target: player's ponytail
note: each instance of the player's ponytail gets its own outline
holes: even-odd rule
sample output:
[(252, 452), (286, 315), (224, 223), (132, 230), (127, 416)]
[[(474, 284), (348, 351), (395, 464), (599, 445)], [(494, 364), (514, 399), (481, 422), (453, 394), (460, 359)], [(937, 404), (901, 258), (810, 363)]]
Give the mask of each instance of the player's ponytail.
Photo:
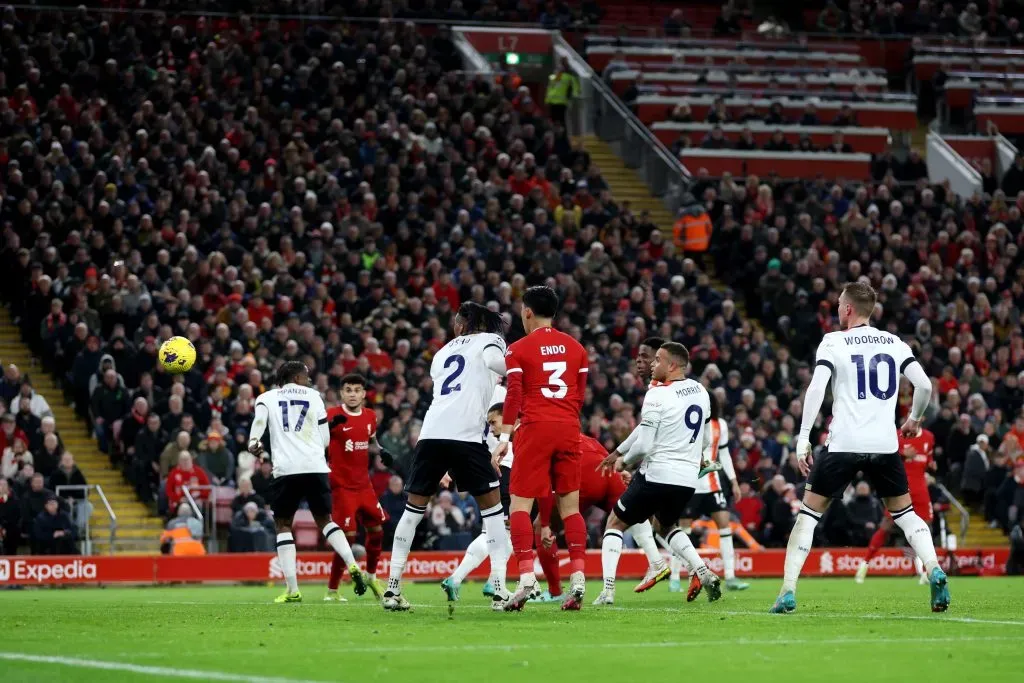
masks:
[(505, 325), (500, 313), (495, 312), (482, 305), (472, 302), (463, 302), (456, 315), (464, 321), (466, 332), (485, 332), (503, 335), (505, 331)]

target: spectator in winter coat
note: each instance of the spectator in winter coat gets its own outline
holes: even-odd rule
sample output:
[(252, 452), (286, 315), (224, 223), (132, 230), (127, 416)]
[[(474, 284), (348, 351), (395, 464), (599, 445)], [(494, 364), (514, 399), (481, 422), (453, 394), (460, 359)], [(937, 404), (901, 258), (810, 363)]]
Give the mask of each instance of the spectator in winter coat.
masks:
[(966, 414), (961, 414), (955, 426), (950, 431), (943, 454), (945, 459), (946, 468), (954, 482), (959, 483), (961, 478), (968, 451), (975, 443), (977, 435), (971, 428), (970, 416)]
[(15, 554), (21, 538), (21, 508), (20, 503), (11, 488), (6, 478), (0, 477), (0, 555), (6, 555)]
[(855, 495), (845, 504), (849, 526), (850, 538), (853, 545), (860, 546), (867, 546), (868, 542), (880, 523), (883, 515), (882, 507), (877, 498), (872, 495), (871, 488), (867, 481), (860, 481), (855, 488)]
[(176, 436), (174, 441), (167, 444), (160, 455), (159, 460), (159, 470), (161, 479), (166, 478), (171, 470), (178, 463), (180, 455), (184, 453), (191, 453), (191, 437), (188, 431), (179, 431)]
[[(75, 463), (73, 456), (70, 452), (64, 452), (60, 458), (59, 466), (50, 477), (48, 484), (49, 489), (57, 494), (59, 486), (87, 486), (87, 480)], [(79, 489), (77, 490), (66, 490), (58, 494), (63, 498), (68, 507), (72, 512), (72, 518), (77, 528), (83, 529), (94, 508), (87, 498), (85, 490)], [(49, 438), (56, 438), (51, 435)]]
[(19, 393), (20, 399), (29, 399), (29, 408), (31, 413), (38, 418), (42, 419), (44, 417), (53, 415), (52, 411), (45, 397), (34, 391), (32, 385), (26, 380), (21, 386)]
[(110, 439), (113, 434), (113, 424), (127, 413), (130, 407), (129, 394), (116, 371), (112, 367), (104, 370), (102, 383), (97, 386), (91, 397), (91, 406), (95, 432), (100, 450), (105, 453), (110, 453)]
[(64, 451), (56, 434), (50, 433), (44, 437), (42, 447), (33, 455), (34, 463), (36, 470), (45, 477), (50, 477), (57, 469)]
[(154, 486), (159, 480), (161, 473), (161, 452), (168, 436), (163, 432), (160, 415), (151, 412), (147, 417), (146, 427), (136, 435), (134, 446), (134, 481), (136, 490), (143, 501), (150, 502), (153, 498)]
[(7, 448), (11, 447), (16, 439), (22, 440), (26, 445), (30, 443), (28, 436), (21, 429), (17, 427), (15, 416), (10, 413), (5, 413), (0, 419), (0, 453), (3, 453)]
[(990, 466), (990, 450), (989, 437), (983, 433), (976, 437), (975, 445), (968, 450), (961, 481), (961, 492), (965, 502), (970, 506), (974, 506), (980, 503), (983, 497), (985, 476)]
[(231, 505), (232, 511), (236, 514), (242, 510), (243, 506), (251, 502), (256, 503), (261, 510), (267, 507), (265, 499), (254, 491), (251, 478), (247, 477), (241, 477), (238, 482), (238, 492)]
[(185, 497), (183, 488), (190, 487), (190, 492), (194, 499), (198, 501), (207, 497), (207, 491), (196, 488), (210, 485), (210, 480), (202, 469), (194, 465), (192, 454), (186, 451), (181, 451), (178, 457), (177, 466), (170, 471), (167, 478), (166, 490), (168, 509), (176, 511)]
[(200, 444), (199, 453), (197, 463), (208, 475), (215, 485), (233, 486), (235, 474), (235, 458), (225, 445), (223, 436), (218, 431), (211, 429), (205, 442)]
[(45, 480), (42, 474), (33, 473), (29, 481), (28, 488), (21, 496), (21, 519), (24, 526), (25, 535), (31, 536), (32, 530), (31, 526), (38, 515), (42, 512), (47, 499), (54, 496), (53, 492), (45, 488)]
[(45, 499), (43, 509), (33, 520), (32, 535), (32, 550), (34, 554), (47, 555), (66, 555), (77, 554), (76, 542), (77, 534), (75, 526), (68, 514), (61, 508), (58, 498), (50, 493)]

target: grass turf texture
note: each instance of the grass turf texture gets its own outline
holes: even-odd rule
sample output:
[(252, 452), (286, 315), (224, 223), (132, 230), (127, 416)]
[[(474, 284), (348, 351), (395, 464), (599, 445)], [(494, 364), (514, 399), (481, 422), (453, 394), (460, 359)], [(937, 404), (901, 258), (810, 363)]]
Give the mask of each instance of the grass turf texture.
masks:
[[(621, 582), (615, 607), (594, 608), (589, 604), (601, 589), (595, 581), (588, 585), (587, 604), (581, 613), (562, 613), (556, 604), (530, 604), (522, 614), (492, 614), (478, 584), (465, 584), (453, 619), (449, 619), (442, 591), (434, 584), (406, 585), (405, 594), (415, 607), (411, 613), (386, 613), (370, 598), (355, 599), (346, 585), (347, 604), (323, 603), (324, 586), (303, 585), (304, 604), (270, 605), (279, 587), (212, 587), (40, 589), (0, 592), (5, 635), (0, 648), (0, 681), (151, 681), (155, 680), (310, 681), (584, 681), (701, 680), (724, 681), (909, 681), (1019, 681), (1024, 641), (1024, 582), (1008, 578), (952, 578), (952, 610), (939, 616), (928, 612), (928, 590), (911, 579), (870, 578), (859, 587), (850, 579), (807, 580), (800, 583), (797, 614), (773, 616), (766, 613), (778, 590), (778, 580), (756, 580), (748, 592), (724, 594), (723, 600), (710, 605), (703, 595), (691, 605), (661, 584), (647, 594), (633, 595), (631, 582)], [(58, 661), (17, 661), (12, 652), (62, 659)], [(95, 662), (124, 668), (104, 671)]]

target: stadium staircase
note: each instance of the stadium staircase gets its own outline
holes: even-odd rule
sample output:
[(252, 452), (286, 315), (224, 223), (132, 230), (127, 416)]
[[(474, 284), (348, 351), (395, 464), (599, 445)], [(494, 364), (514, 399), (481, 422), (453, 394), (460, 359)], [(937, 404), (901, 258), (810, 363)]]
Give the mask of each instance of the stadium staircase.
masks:
[(89, 494), (95, 510), (90, 520), (93, 554), (125, 554), (158, 552), (162, 523), (145, 504), (139, 501), (133, 488), (125, 482), (120, 471), (113, 468), (108, 457), (100, 451), (88, 428), (65, 401), (62, 392), (50, 374), (43, 371), (27, 346), (22, 342), (19, 330), (5, 307), (0, 307), (0, 359), (4, 365), (13, 363), (32, 380), (34, 389), (46, 399), (52, 410), (65, 448), (73, 454), (77, 465), (90, 485), (100, 485), (117, 519), (116, 532), (112, 547), (110, 531), (111, 519), (96, 493)]

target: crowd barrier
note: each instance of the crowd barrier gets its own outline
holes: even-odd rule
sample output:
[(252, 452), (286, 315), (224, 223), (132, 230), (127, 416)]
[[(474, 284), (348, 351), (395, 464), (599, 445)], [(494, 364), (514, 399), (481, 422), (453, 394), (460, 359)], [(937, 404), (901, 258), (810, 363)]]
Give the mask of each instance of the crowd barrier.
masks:
[[(153, 584), (262, 582), (283, 580), (277, 556), (266, 552), (182, 557), (159, 555), (145, 556), (0, 556), (0, 587), (17, 585), (28, 586), (94, 584)], [(943, 568), (952, 575), (1004, 575), (1009, 548), (979, 548), (940, 552)], [(858, 548), (817, 548), (812, 550), (805, 564), (803, 576), (828, 577), (853, 576), (867, 550)], [(462, 552), (414, 552), (408, 560), (405, 575), (411, 581), (438, 581), (450, 575), (457, 568)], [(736, 573), (744, 577), (782, 577), (786, 552), (781, 549), (769, 549), (760, 552), (737, 550)], [(900, 549), (885, 549), (871, 561), (872, 575), (893, 576), (913, 576), (913, 559)], [(323, 582), (329, 577), (332, 555), (325, 552), (299, 553), (298, 576), (300, 580)], [(639, 550), (623, 551), (618, 572), (620, 578), (635, 579), (643, 576), (647, 568), (646, 558)], [(588, 550), (585, 573), (592, 578), (601, 576), (601, 551)], [(712, 570), (721, 574), (722, 564), (716, 550), (701, 550)], [(384, 553), (378, 572), (382, 575), (388, 574), (390, 553)], [(471, 574), (471, 578), (484, 579), (488, 572), (486, 563)], [(563, 550), (560, 564), (568, 565), (568, 555)], [(515, 567), (510, 565), (509, 576), (514, 576)]]

